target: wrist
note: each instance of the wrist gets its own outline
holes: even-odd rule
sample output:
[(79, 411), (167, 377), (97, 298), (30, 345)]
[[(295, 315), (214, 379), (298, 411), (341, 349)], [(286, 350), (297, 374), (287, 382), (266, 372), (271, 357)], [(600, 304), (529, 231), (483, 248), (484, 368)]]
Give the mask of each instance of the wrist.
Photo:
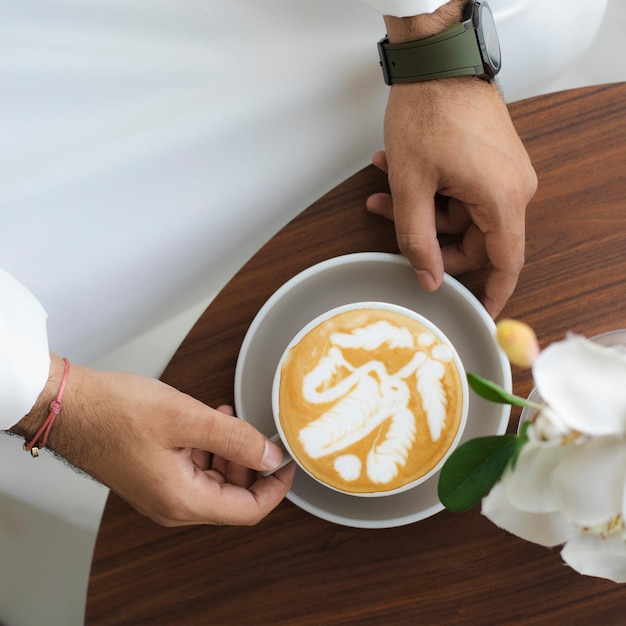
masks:
[(466, 0), (452, 0), (432, 13), (422, 14), (416, 16), (400, 18), (386, 15), (384, 19), (389, 42), (393, 44), (414, 41), (435, 35), (450, 26), (462, 20), (465, 6), (467, 4)]
[(55, 354), (50, 353), (50, 365), (49, 374), (45, 385), (29, 413), (13, 426), (9, 430), (9, 432), (23, 437), (28, 440), (32, 438), (48, 415), (50, 404), (55, 398), (62, 380), (65, 367), (63, 360)]
[(57, 452), (62, 456), (66, 456), (67, 441), (72, 439), (71, 415), (77, 392), (76, 378), (80, 376), (77, 367), (70, 367), (69, 361), (50, 352), (50, 367), (49, 374), (46, 384), (29, 413), (8, 431), (24, 438), (24, 449), (31, 452), (32, 456), (38, 456), (40, 448), (47, 447)]

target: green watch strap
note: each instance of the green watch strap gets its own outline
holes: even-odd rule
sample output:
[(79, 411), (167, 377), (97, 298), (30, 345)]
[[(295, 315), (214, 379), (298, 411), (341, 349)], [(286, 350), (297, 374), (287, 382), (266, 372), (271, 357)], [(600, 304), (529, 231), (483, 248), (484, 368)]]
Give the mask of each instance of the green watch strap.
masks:
[(407, 43), (391, 44), (385, 39), (378, 43), (386, 83), (404, 83), (466, 75), (477, 75), (483, 71), (483, 65), (474, 28), (466, 28), (466, 22), (455, 24), (432, 37)]

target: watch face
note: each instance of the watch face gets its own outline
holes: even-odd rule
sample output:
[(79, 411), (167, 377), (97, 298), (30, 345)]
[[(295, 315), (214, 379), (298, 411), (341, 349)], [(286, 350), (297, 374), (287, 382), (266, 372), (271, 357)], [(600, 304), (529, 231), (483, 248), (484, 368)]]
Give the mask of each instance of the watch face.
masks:
[(501, 62), (501, 52), (494, 19), (489, 6), (485, 3), (480, 3), (479, 7), (478, 32), (482, 51), (486, 61), (490, 65), (494, 75), (500, 70)]

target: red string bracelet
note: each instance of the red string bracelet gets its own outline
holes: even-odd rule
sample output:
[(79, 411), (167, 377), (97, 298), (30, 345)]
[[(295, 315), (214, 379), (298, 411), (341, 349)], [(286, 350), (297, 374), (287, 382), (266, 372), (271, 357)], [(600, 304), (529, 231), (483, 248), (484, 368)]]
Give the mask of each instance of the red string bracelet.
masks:
[[(62, 399), (70, 367), (69, 359), (63, 358), (65, 365), (64, 373), (56, 399), (51, 402), (49, 406), (49, 413), (46, 419), (36, 434), (31, 441), (24, 444), (24, 450), (30, 452), (33, 457), (39, 456), (39, 450), (45, 447), (54, 422), (62, 407)], [(43, 432), (43, 436), (39, 446), (35, 444)]]

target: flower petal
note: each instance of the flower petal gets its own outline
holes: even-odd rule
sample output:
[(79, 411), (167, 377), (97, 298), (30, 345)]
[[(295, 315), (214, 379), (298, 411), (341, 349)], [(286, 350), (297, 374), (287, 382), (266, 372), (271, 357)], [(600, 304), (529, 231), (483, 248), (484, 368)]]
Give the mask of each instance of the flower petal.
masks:
[(505, 489), (501, 482), (496, 484), (489, 494), (482, 500), (482, 513), (496, 525), (528, 541), (550, 547), (562, 544), (570, 538), (575, 532), (574, 526), (566, 520), (564, 516), (558, 512), (543, 514), (529, 513), (523, 512), (513, 507), (507, 499)]
[(552, 482), (555, 498), (563, 514), (579, 526), (586, 527), (605, 523), (622, 512), (624, 493), (624, 485), (626, 481), (626, 441), (616, 437), (601, 437), (588, 440), (582, 443), (565, 446), (571, 450), (559, 464), (552, 473)]
[(602, 346), (582, 337), (572, 335), (563, 341), (554, 343), (543, 350), (533, 365), (533, 377), (542, 397), (564, 420), (574, 430), (595, 435), (608, 435), (626, 432), (626, 357), (616, 350)]
[(572, 432), (560, 415), (546, 405), (536, 415), (528, 429), (528, 437), (531, 442), (538, 445), (553, 446), (559, 446), (565, 437), (571, 434)]
[(626, 583), (626, 545), (622, 534), (618, 533), (605, 538), (595, 535), (581, 534), (575, 536), (567, 542), (561, 553), (563, 560), (572, 568), (583, 575), (594, 576), (608, 579), (618, 583)]
[(558, 510), (558, 505), (553, 493), (550, 477), (555, 468), (569, 451), (568, 446), (548, 446), (536, 445), (529, 441), (523, 448), (518, 459), (514, 470), (508, 470), (503, 477), (502, 481), (509, 501), (515, 508), (528, 513), (549, 513)]

